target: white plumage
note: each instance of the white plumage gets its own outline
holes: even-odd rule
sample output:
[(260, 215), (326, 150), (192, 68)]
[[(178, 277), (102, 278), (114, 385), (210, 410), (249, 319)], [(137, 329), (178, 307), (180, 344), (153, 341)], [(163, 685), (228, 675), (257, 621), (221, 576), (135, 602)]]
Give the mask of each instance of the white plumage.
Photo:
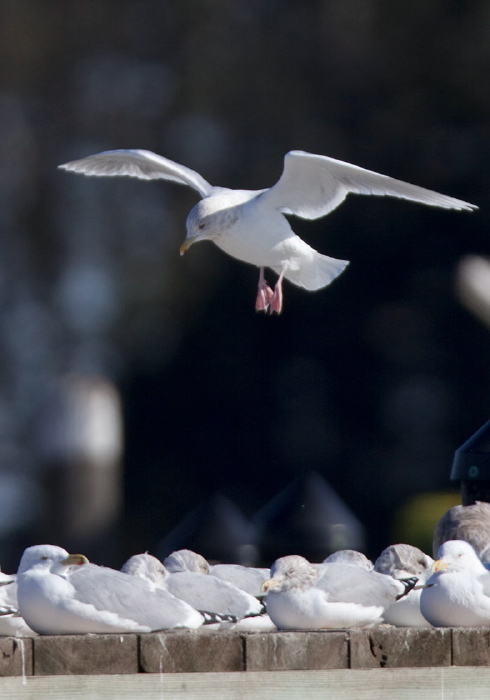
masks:
[(271, 568), (271, 577), (262, 587), (267, 594), (265, 600), (267, 611), (275, 625), (280, 629), (308, 629), (370, 627), (381, 622), (384, 610), (406, 591), (406, 585), (389, 577), (352, 564), (330, 563), (315, 566), (299, 555), (289, 555), (276, 560)]
[(81, 555), (70, 555), (62, 548), (49, 545), (36, 545), (25, 550), (20, 563), (17, 580), (19, 609), (22, 616), (32, 629), (41, 634), (69, 634), (143, 632), (179, 627), (197, 628), (204, 623), (203, 616), (184, 602), (155, 587), (148, 582), (112, 569), (87, 563), (74, 567), (66, 566), (74, 563), (73, 558)]
[[(187, 218), (187, 236), (181, 247), (182, 254), (196, 241), (211, 240), (224, 251), (234, 257), (257, 266), (260, 270), (256, 309), (279, 313), (282, 308), (282, 279), (287, 279), (298, 286), (311, 291), (325, 287), (344, 270), (348, 262), (323, 255), (317, 252), (293, 232), (284, 214), (294, 215), (306, 219), (320, 218), (331, 212), (351, 193), (396, 197), (446, 209), (471, 210), (478, 208), (472, 204), (385, 176), (329, 157), (291, 150), (285, 157), (283, 173), (277, 183), (269, 189), (250, 191), (214, 187), (195, 171), (149, 151), (135, 149), (107, 151), (58, 166), (66, 170), (91, 176), (126, 176), (149, 180), (162, 179), (190, 186), (198, 192), (202, 198), (191, 210)], [(264, 266), (273, 269), (279, 276), (273, 291), (264, 279)]]
[(420, 601), (421, 612), (430, 623), (437, 627), (461, 626), (466, 627), (490, 627), (490, 572), (486, 569), (473, 548), (469, 543), (461, 540), (449, 540), (442, 544), (438, 553), (438, 558), (433, 565), (433, 573), (422, 590)]

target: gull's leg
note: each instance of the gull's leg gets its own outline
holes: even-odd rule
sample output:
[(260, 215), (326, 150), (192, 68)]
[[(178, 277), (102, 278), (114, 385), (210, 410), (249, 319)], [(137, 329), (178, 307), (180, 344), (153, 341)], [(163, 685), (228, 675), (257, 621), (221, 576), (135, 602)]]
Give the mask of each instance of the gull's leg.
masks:
[(278, 314), (281, 313), (282, 309), (283, 294), (282, 293), (282, 281), (286, 270), (283, 268), (276, 283), (272, 297), (270, 301), (270, 313), (274, 312)]
[(274, 293), (265, 280), (264, 272), (264, 268), (260, 267), (259, 277), (258, 290), (255, 306), (256, 311), (263, 311), (267, 312), (269, 306), (274, 295)]

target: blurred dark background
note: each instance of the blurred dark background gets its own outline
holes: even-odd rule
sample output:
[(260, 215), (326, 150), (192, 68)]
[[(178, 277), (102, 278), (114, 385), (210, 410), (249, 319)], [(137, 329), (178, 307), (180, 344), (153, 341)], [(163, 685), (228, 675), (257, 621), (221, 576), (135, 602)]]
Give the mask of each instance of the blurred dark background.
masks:
[[(221, 496), (248, 520), (297, 479), (320, 474), (365, 528), (364, 552), (374, 556), (397, 537), (411, 537), (399, 523), (416, 521), (432, 495), (458, 488), (448, 480), (454, 450), (490, 417), (490, 243), (489, 232), (490, 4), (485, 0), (369, 0), (235, 0), (96, 0), (2, 0), (0, 16), (0, 560), (5, 571), (15, 570), (23, 547), (41, 541), (84, 548), (97, 562), (116, 565), (133, 553), (155, 548), (190, 512)], [(185, 258), (178, 257), (188, 211), (197, 200), (195, 192), (172, 184), (79, 177), (56, 170), (57, 164), (112, 148), (147, 148), (198, 170), (212, 184), (256, 190), (274, 184), (281, 172), (284, 153), (293, 148), (328, 155), (477, 204), (481, 211), (471, 214), (438, 210), (397, 200), (353, 196), (329, 217), (310, 223), (295, 218), (292, 227), (319, 251), (352, 262), (330, 288), (311, 294), (286, 284), (284, 313), (279, 317), (261, 316), (253, 311), (258, 270), (230, 258), (209, 243), (193, 247)]]

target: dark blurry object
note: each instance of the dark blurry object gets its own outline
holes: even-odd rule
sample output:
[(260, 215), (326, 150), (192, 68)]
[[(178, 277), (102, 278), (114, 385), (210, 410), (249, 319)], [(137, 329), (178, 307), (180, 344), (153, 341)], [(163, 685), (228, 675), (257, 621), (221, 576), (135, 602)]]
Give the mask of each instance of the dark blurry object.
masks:
[(462, 304), (488, 327), (490, 324), (490, 263), (488, 256), (474, 255), (465, 255), (458, 263), (456, 282), (456, 293), (458, 298)]
[(172, 552), (182, 549), (189, 549), (199, 553), (208, 560), (212, 562), (235, 563), (250, 565), (254, 564), (257, 558), (256, 537), (255, 527), (240, 511), (231, 500), (221, 494), (217, 493), (206, 502), (194, 509), (174, 530), (161, 540), (157, 548), (157, 556), (163, 560)]
[(438, 522), (434, 530), (433, 547), (433, 554), (437, 558), (439, 547), (448, 540), (463, 540), (471, 544), (477, 553), (484, 562), (490, 562), (490, 504), (485, 502), (477, 502), (472, 505), (457, 505), (446, 512)]
[[(135, 149), (106, 151), (61, 165), (62, 169), (91, 176), (127, 176), (147, 180), (162, 179), (188, 185), (199, 193), (203, 200), (192, 208), (187, 218), (187, 236), (180, 249), (182, 255), (196, 241), (211, 240), (226, 253), (240, 260), (257, 266), (260, 270), (256, 310), (280, 313), (282, 309), (282, 282), (283, 278), (302, 288), (313, 291), (327, 286), (344, 270), (348, 262), (322, 255), (313, 249), (294, 233), (283, 214), (294, 215), (304, 219), (316, 219), (325, 216), (341, 204), (349, 193), (391, 196), (447, 209), (468, 210), (477, 209), (474, 205), (331, 158), (302, 151), (291, 151), (285, 155), (283, 174), (272, 188), (257, 191), (228, 189), (213, 186), (193, 170), (146, 150)], [(273, 291), (267, 284), (263, 272), (266, 266), (274, 270), (279, 276)]]
[(463, 506), (468, 506), (474, 504), (478, 501), (490, 502), (490, 421), (488, 421), (455, 452), (451, 474), (451, 480), (461, 480), (461, 493)]
[(62, 545), (73, 551), (85, 551), (89, 557), (111, 563), (117, 558), (117, 529), (122, 508), (122, 421), (119, 397), (115, 387), (105, 379), (72, 375), (61, 381), (55, 394), (47, 405), (39, 423), (39, 451), (42, 461), (41, 481), (44, 494), (43, 508), (39, 526), (39, 538)]
[(267, 562), (291, 554), (298, 554), (314, 562), (322, 561), (330, 554), (340, 549), (351, 549), (362, 550), (364, 546), (364, 529), (362, 525), (340, 498), (319, 474), (312, 472), (305, 477), (296, 480), (274, 498), (255, 516), (254, 521), (259, 529), (259, 546), (262, 561)]

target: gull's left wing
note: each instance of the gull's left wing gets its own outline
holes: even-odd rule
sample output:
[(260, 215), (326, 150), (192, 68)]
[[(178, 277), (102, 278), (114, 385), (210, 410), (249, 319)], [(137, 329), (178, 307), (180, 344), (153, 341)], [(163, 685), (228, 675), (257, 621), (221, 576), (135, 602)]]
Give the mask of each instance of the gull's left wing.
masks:
[(353, 165), (328, 157), (300, 151), (291, 151), (285, 156), (283, 173), (277, 183), (262, 195), (266, 202), (286, 214), (292, 214), (305, 219), (316, 219), (324, 216), (340, 205), (348, 193), (364, 194), (402, 198), (429, 205), (448, 209), (471, 210), (479, 208), (469, 203)]

